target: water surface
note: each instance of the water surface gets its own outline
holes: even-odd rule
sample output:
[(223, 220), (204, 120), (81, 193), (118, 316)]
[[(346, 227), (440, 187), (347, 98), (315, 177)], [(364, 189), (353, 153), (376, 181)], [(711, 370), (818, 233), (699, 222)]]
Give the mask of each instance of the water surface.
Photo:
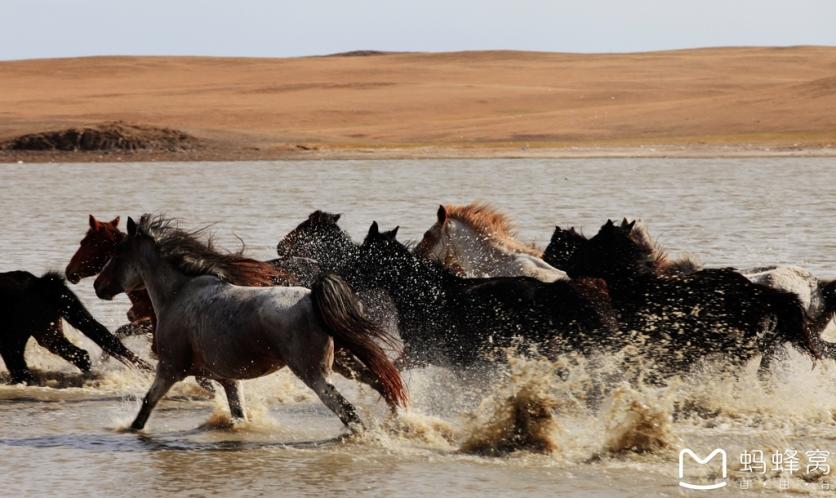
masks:
[[(727, 447), (733, 466), (727, 494), (779, 493), (779, 474), (756, 477), (750, 490), (739, 489), (747, 477), (734, 462), (743, 450), (836, 450), (836, 368), (831, 360), (813, 364), (794, 353), (766, 387), (757, 381), (752, 365), (733, 379), (705, 373), (667, 386), (624, 385), (597, 407), (578, 401), (601, 367), (574, 366), (566, 379), (549, 379), (541, 364), (519, 360), (514, 371), (482, 382), (459, 378), (439, 368), (407, 372), (414, 407), (398, 430), (378, 426), (361, 440), (332, 441), (343, 432), (337, 419), (286, 371), (247, 384), (253, 423), (233, 430), (223, 430), (225, 407), (188, 382), (178, 386), (154, 413), (144, 436), (118, 433), (132, 417), (150, 380), (111, 362), (98, 362), (99, 379), (83, 379), (68, 365), (31, 343), (27, 357), (34, 367), (54, 372), (44, 387), (0, 386), (0, 489), (2, 494), (131, 495), (174, 493), (217, 495), (369, 494), (379, 496), (449, 495), (677, 495), (677, 451), (686, 445), (700, 451)], [(0, 166), (0, 271), (63, 269), (86, 230), (88, 213), (103, 219), (159, 211), (182, 219), (187, 227), (213, 224), (220, 245), (233, 249), (245, 240), (249, 255), (271, 259), (277, 240), (315, 209), (344, 213), (340, 223), (360, 241), (373, 219), (386, 229), (400, 224), (402, 238), (417, 239), (434, 221), (437, 204), (487, 200), (514, 219), (521, 239), (545, 245), (555, 224), (580, 227), (591, 236), (607, 218), (641, 217), (670, 253), (688, 252), (707, 265), (748, 267), (776, 263), (800, 264), (825, 277), (836, 278), (836, 190), (833, 159), (682, 159), (395, 161), (127, 164), (25, 164)], [(537, 400), (554, 404), (549, 430), (556, 449), (546, 456), (525, 451), (502, 457), (473, 456), (459, 451), (466, 440), (488, 431), (506, 397), (534, 384)], [(128, 300), (99, 301), (92, 291), (92, 279), (73, 287), (98, 319), (113, 329), (123, 322)], [(372, 393), (341, 380), (338, 384), (361, 408), (364, 419), (385, 425), (385, 409)], [(808, 482), (794, 474), (786, 484), (796, 492), (822, 494), (822, 481)], [(619, 440), (650, 441), (645, 453), (621, 452)], [(133, 337), (128, 346), (147, 355), (148, 343)], [(73, 340), (98, 354), (92, 343), (72, 332)]]

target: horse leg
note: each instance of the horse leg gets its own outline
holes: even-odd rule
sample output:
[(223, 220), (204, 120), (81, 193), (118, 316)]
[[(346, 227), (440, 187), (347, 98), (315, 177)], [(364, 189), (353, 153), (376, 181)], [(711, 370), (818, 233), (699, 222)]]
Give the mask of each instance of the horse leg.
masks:
[[(376, 391), (386, 400), (384, 393), (383, 386), (376, 377), (372, 375), (368, 368), (359, 361), (355, 356), (348, 352), (343, 350), (338, 350), (335, 355), (335, 360), (333, 366), (334, 370), (345, 378), (361, 382), (371, 387)], [(398, 405), (388, 400), (387, 403), (392, 414), (397, 414)]]
[(206, 391), (211, 394), (215, 394), (215, 389), (213, 385), (209, 379), (204, 377), (195, 377), (195, 380), (198, 385)]
[(225, 391), (231, 415), (233, 419), (247, 420), (244, 408), (243, 395), (243, 384), (239, 381), (228, 379), (218, 380)]
[(132, 321), (117, 328), (114, 334), (117, 338), (122, 339), (138, 335), (151, 334), (152, 332), (152, 328), (151, 321), (146, 318), (140, 320)]
[(52, 353), (61, 357), (75, 366), (85, 373), (89, 373), (91, 369), (91, 361), (88, 353), (84, 350), (74, 345), (68, 340), (64, 334), (60, 318), (58, 318), (50, 324), (48, 328), (33, 335), (38, 343)]
[(328, 379), (324, 373), (320, 371), (298, 371), (294, 369), (294, 373), (310, 388), (314, 391), (322, 402), (338, 416), (345, 426), (354, 432), (366, 429), (352, 404), (339, 393), (335, 387)]
[(757, 374), (761, 381), (765, 381), (769, 379), (771, 366), (776, 362), (780, 362), (785, 361), (788, 357), (786, 350), (781, 344), (775, 344), (768, 347), (763, 351)]
[(180, 378), (179, 378), (170, 371), (161, 369), (158, 365), (157, 372), (153, 383), (143, 400), (140, 410), (130, 427), (131, 431), (138, 431), (143, 429), (153, 409), (159, 401)]
[(26, 383), (29, 384), (33, 382), (34, 378), (25, 361), (24, 354), (25, 350), (26, 340), (9, 340), (10, 344), (8, 343), (0, 345), (0, 356), (3, 360), (10, 375), (10, 384)]

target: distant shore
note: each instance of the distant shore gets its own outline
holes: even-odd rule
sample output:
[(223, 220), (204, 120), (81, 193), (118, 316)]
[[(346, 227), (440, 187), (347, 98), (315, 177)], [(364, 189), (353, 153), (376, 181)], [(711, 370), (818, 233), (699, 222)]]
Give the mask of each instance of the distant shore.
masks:
[(416, 160), (439, 159), (524, 159), (621, 158), (747, 158), (770, 157), (836, 157), (836, 147), (816, 148), (732, 146), (723, 147), (697, 146), (663, 146), (638, 147), (584, 147), (520, 149), (454, 148), (420, 147), (405, 149), (386, 148), (364, 149), (338, 149), (286, 151), (222, 150), (206, 150), (182, 152), (156, 152), (136, 151), (125, 153), (67, 152), (36, 152), (0, 151), (0, 163), (53, 163), (120, 162), (198, 162), (344, 160)]
[(185, 145), (166, 145), (161, 134), (126, 145), (119, 140), (78, 141), (90, 151), (49, 150), (49, 142), (38, 150), (0, 150), (0, 162), (191, 161), (355, 159), (640, 157), (713, 157), (836, 156), (836, 58), (836, 47), (765, 47), (761, 48), (716, 48), (630, 54), (571, 54), (500, 51), (451, 53), (351, 53), (332, 56), (275, 59), (175, 57), (101, 57), (0, 62), (0, 149), (22, 136), (115, 122), (189, 137)]

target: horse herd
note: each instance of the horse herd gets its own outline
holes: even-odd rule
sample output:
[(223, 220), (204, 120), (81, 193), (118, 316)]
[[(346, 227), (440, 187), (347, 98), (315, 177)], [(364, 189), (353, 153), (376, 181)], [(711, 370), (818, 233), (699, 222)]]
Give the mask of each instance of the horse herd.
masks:
[[(119, 230), (119, 218), (104, 223), (90, 216), (88, 231), (64, 272), (71, 284), (94, 275), (96, 296), (106, 300), (124, 292), (130, 297), (129, 323), (112, 334), (92, 317), (57, 272), (37, 277), (23, 270), (0, 274), (0, 350), (12, 383), (33, 381), (23, 356), (29, 337), (86, 372), (92, 368), (89, 355), (63, 337), (61, 317), (121, 362), (151, 371), (153, 367), (123, 346), (118, 337), (149, 332), (156, 359), (155, 378), (130, 429), (142, 430), (155, 405), (175, 383), (191, 375), (211, 390), (210, 378), (224, 389), (233, 418), (245, 418), (241, 380), (260, 377), (287, 365), (352, 430), (364, 427), (354, 408), (330, 382), (331, 371), (369, 385), (381, 395), (393, 412), (407, 403), (407, 391), (398, 371), (429, 364), (468, 370), (504, 358), (494, 353), (509, 349), (547, 356), (609, 354), (630, 349), (639, 353), (657, 379), (688, 371), (701, 359), (717, 359), (734, 366), (760, 356), (760, 371), (766, 374), (788, 345), (815, 359), (836, 357), (836, 349), (820, 337), (836, 312), (836, 281), (822, 281), (798, 266), (777, 266), (740, 271), (733, 268), (704, 268), (690, 259), (672, 260), (654, 242), (645, 226), (635, 221), (606, 222), (593, 238), (557, 226), (546, 250), (516, 240), (507, 218), (484, 203), (439, 206), (436, 222), (414, 247), (397, 240), (398, 227), (384, 232), (375, 221), (360, 245), (338, 224), (341, 215), (315, 211), (277, 244), (278, 259), (261, 261), (216, 249), (205, 230), (186, 231), (168, 217), (143, 215), (138, 222), (128, 218), (126, 233)], [(398, 336), (381, 323), (393, 307)]]

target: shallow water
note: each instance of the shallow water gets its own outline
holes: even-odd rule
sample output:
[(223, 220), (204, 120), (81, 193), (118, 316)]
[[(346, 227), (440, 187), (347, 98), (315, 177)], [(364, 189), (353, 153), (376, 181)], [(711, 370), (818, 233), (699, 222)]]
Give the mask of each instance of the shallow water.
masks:
[[(678, 450), (688, 446), (704, 456), (714, 447), (728, 450), (729, 482), (722, 494), (780, 493), (781, 485), (803, 494), (825, 494), (825, 479), (803, 473), (750, 475), (738, 463), (741, 451), (761, 450), (769, 454), (796, 448), (805, 467), (805, 450), (836, 450), (836, 365), (830, 360), (813, 364), (795, 353), (765, 386), (757, 381), (753, 365), (734, 375), (708, 370), (664, 387), (624, 384), (594, 404), (587, 402), (590, 381), (613, 373), (614, 359), (560, 366), (564, 376), (550, 376), (556, 365), (520, 358), (484, 379), (460, 378), (439, 368), (407, 372), (414, 407), (400, 422), (387, 421), (384, 406), (368, 391), (341, 380), (337, 383), (375, 427), (365, 437), (342, 441), (340, 422), (286, 371), (246, 384), (252, 423), (228, 429), (223, 402), (211, 399), (190, 382), (177, 386), (154, 413), (144, 436), (118, 432), (130, 421), (150, 380), (111, 361), (97, 363), (98, 377), (83, 379), (68, 365), (31, 343), (27, 355), (30, 365), (47, 372), (43, 387), (0, 386), (0, 494), (141, 495), (178, 492), (204, 495), (342, 493), (399, 496), (443, 493), (457, 495), (679, 495), (677, 464)], [(235, 249), (242, 239), (253, 257), (271, 258), (276, 241), (315, 208), (344, 213), (340, 223), (359, 240), (373, 219), (385, 229), (400, 224), (402, 237), (417, 239), (434, 221), (437, 203), (489, 200), (514, 219), (522, 239), (545, 245), (555, 224), (582, 226), (591, 235), (606, 218), (642, 217), (662, 244), (675, 254), (685, 250), (711, 266), (789, 263), (804, 265), (823, 277), (836, 277), (836, 190), (833, 159), (756, 159), (714, 160), (586, 159), (577, 160), (216, 163), (196, 164), (65, 164), (0, 166), (0, 271), (63, 269), (85, 230), (88, 213), (104, 218), (163, 211), (195, 227), (213, 222), (219, 244)], [(500, 456), (472, 455), (462, 450), (502, 448), (521, 406), (541, 414), (518, 428), (548, 450), (545, 455), (526, 450)], [(73, 287), (96, 316), (112, 329), (123, 323), (128, 300), (98, 301), (92, 291), (92, 279)], [(131, 338), (127, 345), (147, 355), (148, 344), (141, 338)], [(97, 353), (91, 342), (72, 331), (72, 340)]]

